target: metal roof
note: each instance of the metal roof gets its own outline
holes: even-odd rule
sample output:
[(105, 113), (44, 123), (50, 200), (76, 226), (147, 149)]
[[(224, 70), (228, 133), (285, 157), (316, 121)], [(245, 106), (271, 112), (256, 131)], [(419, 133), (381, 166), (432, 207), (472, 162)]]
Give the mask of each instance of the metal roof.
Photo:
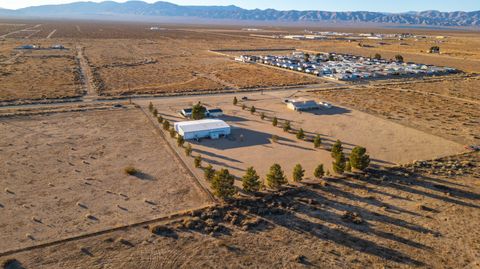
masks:
[(304, 108), (305, 107), (318, 107), (318, 105), (315, 101), (311, 100), (293, 100), (290, 102), (293, 106), (298, 107)]
[(174, 123), (175, 129), (180, 129), (184, 131), (182, 132), (189, 132), (202, 131), (220, 129), (227, 128), (231, 128), (228, 124), (221, 120), (217, 119), (204, 119), (202, 120), (190, 121), (180, 122)]

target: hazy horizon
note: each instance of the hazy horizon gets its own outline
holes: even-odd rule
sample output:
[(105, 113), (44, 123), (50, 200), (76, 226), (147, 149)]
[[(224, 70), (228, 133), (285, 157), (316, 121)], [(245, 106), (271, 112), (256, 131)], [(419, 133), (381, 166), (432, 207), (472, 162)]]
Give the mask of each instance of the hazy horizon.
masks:
[[(387, 1), (373, 0), (358, 1), (352, 0), (344, 0), (332, 2), (330, 1), (319, 1), (312, 3), (308, 0), (304, 0), (264, 1), (260, 2), (255, 0), (232, 0), (228, 1), (216, 0), (172, 0), (167, 2), (182, 5), (219, 5), (223, 6), (230, 5), (235, 5), (247, 9), (256, 9), (254, 8), (264, 9), (271, 8), (279, 10), (311, 10), (334, 11), (361, 11), (384, 12), (399, 13), (412, 11), (438, 10), (443, 12), (462, 11), (475, 11), (480, 10), (478, 3), (474, 0), (460, 0), (453, 2), (441, 2), (430, 0), (421, 1), (413, 0), (402, 1), (401, 5)], [(18, 0), (14, 1), (0, 0), (0, 8), (14, 9), (18, 9), (31, 6), (36, 6), (54, 4), (63, 4), (81, 1), (65, 0)], [(152, 3), (157, 2), (157, 0), (145, 0), (144, 2)], [(128, 2), (124, 0), (114, 2)], [(96, 0), (91, 2), (104, 2)]]

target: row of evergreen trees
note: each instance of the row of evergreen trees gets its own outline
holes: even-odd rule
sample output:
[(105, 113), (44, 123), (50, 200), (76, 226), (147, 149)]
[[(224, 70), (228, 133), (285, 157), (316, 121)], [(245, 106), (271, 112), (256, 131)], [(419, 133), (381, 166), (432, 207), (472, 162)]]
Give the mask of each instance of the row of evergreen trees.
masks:
[[(346, 171), (350, 172), (353, 168), (359, 170), (363, 170), (367, 168), (370, 162), (369, 155), (366, 154), (366, 148), (356, 146), (352, 151), (349, 159), (346, 159), (341, 141), (337, 140), (331, 150), (331, 155), (334, 160), (332, 164), (333, 171), (338, 174), (342, 174)], [(221, 169), (216, 172), (210, 164), (204, 168), (204, 175), (206, 180), (210, 182), (214, 195), (223, 199), (232, 197), (236, 192), (234, 184), (235, 180), (234, 176), (230, 174), (228, 169)], [(273, 164), (270, 169), (265, 178), (265, 183), (269, 188), (276, 189), (288, 183), (287, 177), (279, 164)], [(259, 175), (253, 167), (249, 167), (242, 179), (242, 186), (244, 191), (251, 192), (255, 192), (260, 190), (262, 186)], [(170, 123), (161, 116), (150, 102), (149, 109), (162, 125), (163, 129), (169, 131), (173, 139), (176, 135), (170, 127)], [(300, 163), (293, 168), (292, 178), (294, 182), (299, 182), (303, 180), (305, 175), (305, 171)], [(177, 145), (184, 148), (186, 156), (191, 156), (192, 150), (191, 143), (184, 147), (185, 140), (182, 136), (177, 135)], [(318, 179), (322, 178), (325, 174), (324, 166), (321, 164), (315, 168), (313, 175)], [(194, 164), (196, 168), (202, 168), (202, 157), (199, 155), (194, 157)], [(321, 138), (318, 134), (314, 139), (314, 145), (317, 149), (321, 144)], [(298, 139), (304, 139), (304, 133), (301, 128), (297, 134)], [(200, 104), (196, 104), (197, 109), (201, 111)]]

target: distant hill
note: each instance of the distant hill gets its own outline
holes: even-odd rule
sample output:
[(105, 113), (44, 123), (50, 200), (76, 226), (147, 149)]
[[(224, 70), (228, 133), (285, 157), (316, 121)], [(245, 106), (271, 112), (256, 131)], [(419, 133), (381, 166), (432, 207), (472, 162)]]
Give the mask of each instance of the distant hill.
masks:
[(431, 11), (399, 13), (398, 14), (362, 11), (348, 12), (306, 11), (282, 11), (271, 9), (262, 10), (258, 9), (250, 10), (244, 9), (234, 6), (182, 6), (166, 2), (147, 3), (140, 1), (130, 1), (123, 3), (118, 3), (110, 1), (100, 3), (86, 2), (77, 2), (69, 4), (29, 7), (17, 10), (10, 10), (0, 9), (0, 16), (65, 17), (73, 18), (94, 15), (124, 15), (147, 16), (160, 16), (193, 17), (207, 19), (218, 19), (264, 21), (301, 22), (346, 22), (353, 23), (358, 22), (381, 23), (439, 26), (480, 26), (480, 11), (466, 12), (447, 12)]

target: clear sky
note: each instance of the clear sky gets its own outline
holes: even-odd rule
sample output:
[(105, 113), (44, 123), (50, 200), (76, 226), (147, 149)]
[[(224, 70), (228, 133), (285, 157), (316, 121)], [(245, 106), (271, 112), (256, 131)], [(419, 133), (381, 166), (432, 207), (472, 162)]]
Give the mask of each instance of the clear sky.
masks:
[[(373, 11), (396, 12), (432, 10), (449, 11), (472, 11), (480, 10), (480, 0), (166, 0), (166, 1), (183, 5), (228, 5), (232, 4), (244, 8), (252, 9), (257, 8), (263, 9), (270, 8), (281, 10), (288, 10), (292, 9), (299, 10), (314, 10), (337, 11)], [(0, 7), (4, 8), (15, 9), (30, 6), (49, 4), (58, 4), (62, 3), (75, 2), (75, 0), (0, 0)], [(155, 2), (155, 0), (146, 0), (146, 2)], [(125, 2), (125, 0), (117, 0), (117, 2)], [(101, 2), (96, 0), (93, 2)]]

